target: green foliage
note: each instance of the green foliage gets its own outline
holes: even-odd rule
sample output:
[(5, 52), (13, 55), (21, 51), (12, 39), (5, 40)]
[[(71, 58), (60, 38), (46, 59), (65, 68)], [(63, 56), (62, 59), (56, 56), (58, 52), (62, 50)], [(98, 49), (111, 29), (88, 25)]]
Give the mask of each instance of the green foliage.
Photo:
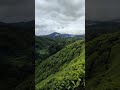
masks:
[[(20, 27), (15, 27), (11, 25), (7, 24), (3, 25), (5, 26), (0, 27), (0, 59), (0, 70), (1, 74), (0, 79), (0, 90), (15, 90), (15, 88), (31, 75), (33, 74), (33, 68), (34, 62), (33, 56), (34, 48), (33, 50), (34, 32), (34, 28), (28, 28), (30, 29), (23, 27), (25, 26), (18, 28)], [(27, 84), (26, 87), (31, 87), (30, 84)], [(27, 90), (25, 89), (20, 89), (23, 90)], [(27, 81), (30, 83), (32, 82)], [(23, 85), (22, 87), (24, 87)]]
[(49, 53), (48, 49), (51, 44), (54, 43), (55, 43), (55, 41), (51, 39), (42, 37), (37, 37), (36, 35), (35, 40), (35, 59), (38, 60), (39, 58), (39, 62), (40, 61), (47, 58), (48, 56), (49, 58)]
[(86, 51), (87, 49), (86, 58), (86, 90), (118, 90), (120, 89), (120, 85), (119, 83), (120, 79), (119, 75), (120, 77), (119, 69), (120, 71), (120, 52), (119, 54), (120, 50), (120, 34), (119, 32), (115, 32), (115, 33), (106, 34), (102, 35), (101, 36), (94, 39), (93, 40), (86, 43)]
[(69, 90), (73, 90), (80, 85), (80, 87), (84, 88), (84, 76), (85, 70), (84, 72), (85, 54), (85, 50), (84, 45), (85, 47), (84, 41), (80, 40), (78, 41), (76, 41), (76, 42), (66, 46), (61, 50), (55, 54), (51, 56), (38, 65), (35, 70), (35, 78), (36, 90), (62, 90), (66, 89)]
[(35, 60), (36, 64), (37, 65), (52, 55), (56, 53), (61, 50), (61, 49), (67, 45), (68, 45), (78, 40), (79, 38), (78, 37), (70, 38), (55, 38), (53, 39), (41, 36), (35, 36), (35, 56), (36, 62)]

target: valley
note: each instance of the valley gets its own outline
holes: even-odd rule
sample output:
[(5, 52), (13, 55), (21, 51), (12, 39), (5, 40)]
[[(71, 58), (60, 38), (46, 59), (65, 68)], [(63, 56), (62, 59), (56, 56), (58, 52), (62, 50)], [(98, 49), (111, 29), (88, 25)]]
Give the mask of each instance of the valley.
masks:
[[(70, 38), (72, 37), (60, 38), (62, 37), (57, 38), (53, 38), (55, 39), (48, 37), (37, 37), (36, 40), (36, 45), (37, 43), (38, 47), (36, 47), (37, 54), (42, 55), (43, 53), (46, 57), (39, 59), (41, 58), (37, 58), (36, 63), (37, 63), (35, 69), (35, 84), (36, 90), (62, 90), (66, 89), (68, 90), (72, 89), (77, 90), (78, 85), (82, 90), (84, 89), (85, 81), (84, 74), (85, 76), (85, 44), (84, 39), (82, 39), (74, 37)], [(43, 45), (44, 48), (39, 48), (40, 46), (38, 45)], [(44, 41), (39, 44), (42, 39), (44, 39)], [(37, 39), (39, 38), (39, 40)], [(39, 43), (37, 42), (39, 41)], [(43, 52), (44, 50), (44, 54)]]

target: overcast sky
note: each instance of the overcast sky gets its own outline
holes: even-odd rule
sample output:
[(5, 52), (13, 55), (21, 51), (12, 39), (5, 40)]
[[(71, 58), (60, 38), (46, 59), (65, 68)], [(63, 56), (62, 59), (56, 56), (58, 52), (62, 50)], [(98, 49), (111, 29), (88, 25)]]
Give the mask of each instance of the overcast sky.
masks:
[(0, 0), (0, 22), (7, 22), (8, 23), (17, 22), (30, 21), (35, 19), (35, 0)]
[(85, 32), (85, 0), (35, 0), (35, 34), (38, 35), (44, 35), (49, 34), (53, 32), (63, 33), (76, 34), (84, 34)]
[(120, 0), (85, 0), (86, 4), (85, 6), (86, 8), (86, 12), (85, 10), (86, 14), (86, 19), (93, 20), (102, 21), (106, 21), (111, 20), (120, 19)]

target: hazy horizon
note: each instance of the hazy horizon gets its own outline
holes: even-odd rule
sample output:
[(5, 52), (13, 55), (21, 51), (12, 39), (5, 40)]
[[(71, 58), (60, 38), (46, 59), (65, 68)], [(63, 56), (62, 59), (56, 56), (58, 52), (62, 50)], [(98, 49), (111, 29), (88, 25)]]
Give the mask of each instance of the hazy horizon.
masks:
[[(54, 32), (47, 34), (37, 35), (35, 36), (40, 36), (49, 35), (53, 33), (57, 33), (59, 32)], [(72, 35), (85, 35), (85, 33), (81, 34), (71, 34)], [(58, 33), (60, 34), (69, 34), (71, 33)]]

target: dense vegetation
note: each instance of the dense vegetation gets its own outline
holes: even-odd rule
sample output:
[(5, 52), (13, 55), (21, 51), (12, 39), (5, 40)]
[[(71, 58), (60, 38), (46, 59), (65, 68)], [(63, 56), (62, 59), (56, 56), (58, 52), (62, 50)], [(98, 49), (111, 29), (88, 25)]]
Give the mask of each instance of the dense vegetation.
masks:
[[(7, 23), (0, 24), (0, 58), (0, 90), (29, 90), (34, 88), (34, 84), (32, 82), (34, 78), (32, 78), (32, 76), (34, 73), (34, 61), (33, 57), (34, 49), (33, 47), (34, 43), (34, 28), (31, 24), (29, 25), (30, 22), (25, 22), (27, 23), (11, 24), (5, 24)], [(27, 84), (22, 85), (22, 87), (16, 88), (26, 81), (28, 81)], [(34, 21), (33, 24), (34, 26)]]
[(81, 38), (76, 37), (72, 38), (71, 37), (67, 38), (61, 38), (57, 37), (59, 38), (53, 38), (55, 39), (50, 38), (43, 36), (45, 37), (41, 36), (36, 36), (35, 39), (35, 56), (36, 62), (35, 60), (36, 64), (36, 65), (40, 63), (52, 55), (56, 53), (61, 50), (64, 46), (68, 45), (80, 39)]
[(55, 43), (56, 43), (55, 40), (47, 38), (39, 37), (36, 36), (35, 39), (35, 59), (38, 60), (39, 58), (39, 61), (43, 61), (41, 60), (45, 59), (50, 56), (49, 51), (50, 44), (51, 45)]
[(67, 89), (70, 90), (77, 89), (78, 86), (82, 89), (80, 90), (84, 89), (84, 77), (85, 69), (84, 65), (85, 55), (85, 51), (84, 47), (85, 47), (84, 41), (80, 40), (66, 46), (55, 54), (54, 54), (42, 62), (37, 66), (36, 67), (35, 76), (35, 80), (36, 90), (63, 90)]
[[(119, 32), (120, 27), (120, 23), (118, 22), (111, 22), (113, 21), (109, 22), (111, 21), (106, 22), (102, 21), (104, 22), (94, 22), (98, 24), (93, 25), (95, 24), (88, 26), (86, 26), (86, 31), (85, 36), (86, 34), (85, 40), (88, 41), (89, 41), (95, 38), (104, 34), (108, 34), (106, 33), (110, 34), (109, 33)], [(87, 22), (86, 21), (86, 23), (87, 23)]]
[(86, 43), (86, 90), (120, 90), (120, 82), (119, 84), (120, 78), (120, 71), (119, 73), (120, 67), (120, 49), (120, 32), (114, 32), (116, 33), (102, 34), (99, 37), (95, 38), (90, 41)]

